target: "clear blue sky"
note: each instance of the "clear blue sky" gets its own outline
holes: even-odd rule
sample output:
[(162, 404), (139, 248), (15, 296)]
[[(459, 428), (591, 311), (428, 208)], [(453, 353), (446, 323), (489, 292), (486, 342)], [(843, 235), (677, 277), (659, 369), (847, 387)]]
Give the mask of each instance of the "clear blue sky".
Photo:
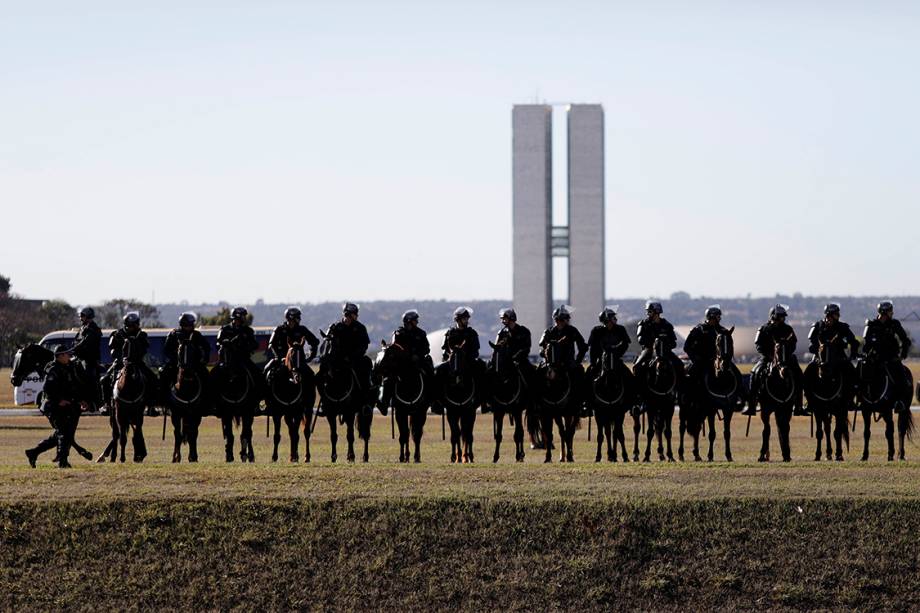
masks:
[[(607, 295), (643, 297), (685, 290), (698, 295), (770, 295), (779, 292), (878, 294), (920, 293), (920, 178), (920, 81), (920, 4), (913, 2), (220, 2), (3, 2), (0, 12), (0, 203), (5, 221), (0, 239), (0, 272), (13, 277), (14, 290), (32, 297), (62, 297), (76, 304), (121, 295), (161, 301), (317, 301), (335, 298), (511, 298), (511, 105), (534, 100), (600, 102), (606, 107)], [(79, 233), (94, 237), (83, 249)]]

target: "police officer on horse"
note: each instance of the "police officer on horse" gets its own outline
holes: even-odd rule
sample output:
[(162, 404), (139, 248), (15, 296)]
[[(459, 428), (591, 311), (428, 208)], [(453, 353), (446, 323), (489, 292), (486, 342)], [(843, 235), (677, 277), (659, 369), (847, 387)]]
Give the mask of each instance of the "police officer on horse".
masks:
[(78, 312), (81, 326), (75, 337), (72, 352), (79, 365), (86, 389), (84, 396), (93, 406), (98, 405), (100, 401), (98, 392), (99, 388), (99, 378), (100, 348), (102, 336), (101, 330), (94, 320), (95, 316), (94, 310), (90, 307), (84, 307)]
[[(875, 319), (867, 320), (865, 330), (863, 335), (865, 343), (864, 349), (866, 353), (874, 352), (881, 362), (889, 364), (893, 366), (887, 369), (895, 385), (905, 388), (910, 388), (910, 383), (900, 362), (907, 358), (911, 345), (911, 340), (899, 320), (894, 318), (894, 305), (889, 299), (879, 303), (877, 307), (877, 315)], [(907, 398), (912, 394), (913, 390), (907, 389)]]
[(755, 336), (755, 348), (761, 357), (755, 365), (752, 371), (749, 407), (741, 414), (748, 415), (756, 415), (756, 404), (767, 366), (774, 360), (776, 345), (779, 344), (785, 348), (786, 360), (784, 366), (789, 368), (793, 374), (796, 388), (794, 396), (794, 414), (803, 414), (803, 373), (794, 352), (797, 344), (797, 339), (793, 328), (786, 323), (789, 308), (784, 305), (778, 303), (770, 311), (770, 318), (768, 322), (760, 327)]

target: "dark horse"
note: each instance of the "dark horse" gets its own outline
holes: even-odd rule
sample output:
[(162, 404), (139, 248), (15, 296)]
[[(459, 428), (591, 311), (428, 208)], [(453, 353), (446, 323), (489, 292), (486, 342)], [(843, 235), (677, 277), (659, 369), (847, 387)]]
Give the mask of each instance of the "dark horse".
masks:
[(178, 349), (178, 366), (174, 381), (166, 381), (166, 392), (174, 434), (174, 449), (172, 459), (173, 464), (181, 462), (181, 445), (185, 442), (188, 446), (188, 461), (193, 463), (198, 461), (198, 451), (197, 444), (199, 429), (203, 416), (208, 409), (209, 400), (205, 381), (198, 370), (201, 359), (198, 348), (191, 343), (190, 339), (180, 339)]
[(317, 386), (320, 394), (322, 410), (329, 424), (331, 445), (331, 461), (336, 463), (338, 438), (336, 419), (347, 428), (346, 437), (348, 447), (346, 458), (348, 462), (354, 462), (356, 457), (354, 446), (356, 426), (359, 436), (364, 442), (362, 461), (367, 463), (369, 459), (368, 447), (373, 416), (373, 410), (363, 393), (354, 367), (343, 357), (334, 334), (321, 333), (324, 338), (320, 353), (320, 375)]
[(671, 437), (671, 427), (676, 401), (683, 387), (684, 372), (682, 366), (678, 369), (672, 353), (665, 348), (665, 337), (658, 337), (653, 345), (653, 358), (643, 371), (644, 375), (637, 382), (640, 394), (644, 398), (645, 410), (648, 414), (647, 443), (643, 461), (650, 462), (652, 438), (657, 438), (657, 449), (660, 462), (665, 460), (665, 449), (663, 439), (666, 443), (667, 461), (674, 462)]
[(515, 458), (516, 462), (523, 462), (525, 457), (524, 444), (524, 411), (531, 407), (529, 386), (522, 372), (514, 363), (508, 343), (504, 340), (497, 343), (488, 342), (494, 352), (494, 358), (488, 372), (488, 402), (493, 414), (493, 433), (496, 444), (492, 462), (499, 462), (504, 417), (508, 416), (510, 425), (514, 428)]
[(622, 460), (628, 463), (628, 456), (623, 425), (626, 413), (630, 411), (635, 401), (635, 380), (628, 368), (616, 357), (612, 347), (604, 347), (598, 369), (586, 381), (586, 388), (584, 395), (587, 407), (592, 411), (598, 427), (597, 446), (595, 461), (599, 463), (602, 459), (603, 444), (606, 439), (607, 461), (617, 462), (617, 444), (622, 448)]
[(734, 413), (742, 408), (748, 396), (741, 373), (733, 362), (734, 352), (733, 337), (734, 327), (727, 330), (718, 332), (716, 336), (715, 357), (711, 363), (702, 365), (703, 369), (699, 384), (692, 389), (686, 419), (682, 406), (679, 426), (680, 432), (680, 444), (677, 455), (681, 461), (684, 457), (684, 431), (689, 431), (693, 439), (693, 452), (694, 460), (701, 461), (699, 450), (699, 439), (704, 421), (709, 424), (707, 460), (711, 462), (714, 458), (714, 445), (716, 437), (715, 424), (717, 416), (723, 423), (723, 431), (726, 461), (733, 461), (730, 442), (731, 438), (730, 424)]
[[(133, 461), (140, 463), (147, 456), (147, 450), (143, 433), (143, 422), (144, 412), (151, 399), (155, 397), (155, 385), (147, 377), (143, 368), (138, 364), (126, 358), (115, 382), (112, 395), (114, 406), (114, 410), (110, 418), (113, 425), (113, 442), (106, 451), (110, 453), (110, 461), (114, 463), (116, 454), (115, 442), (116, 438), (120, 448), (120, 462), (126, 462), (125, 452), (129, 430), (133, 431), (132, 444), (134, 452)], [(124, 342), (123, 356), (133, 356), (132, 344), (135, 340), (129, 337)], [(106, 456), (105, 451), (98, 461), (104, 461)]]
[(281, 439), (280, 429), (282, 417), (287, 425), (290, 441), (290, 462), (299, 462), (299, 435), (298, 428), (303, 424), (305, 450), (304, 461), (309, 462), (311, 458), (309, 445), (310, 429), (316, 395), (315, 375), (309, 366), (304, 350), (303, 341), (291, 344), (283, 360), (275, 360), (266, 371), (268, 390), (266, 398), (268, 410), (272, 417), (274, 428), (272, 461), (276, 462), (278, 458), (278, 449)]
[(788, 357), (785, 340), (780, 339), (775, 343), (773, 360), (766, 367), (766, 371), (757, 398), (761, 406), (761, 418), (763, 426), (761, 451), (758, 462), (770, 462), (769, 448), (771, 431), (770, 422), (770, 415), (774, 413), (776, 422), (780, 447), (784, 463), (791, 461), (789, 433), (795, 398), (798, 391), (794, 373), (786, 364)]
[[(10, 378), (12, 386), (19, 386), (25, 378), (34, 373), (43, 379), (45, 367), (54, 360), (54, 352), (34, 343), (17, 350), (14, 356)], [(92, 454), (73, 440), (71, 446), (77, 453), (86, 459), (92, 459)], [(36, 399), (39, 406), (42, 400), (40, 396)], [(78, 364), (78, 377), (82, 373)]]
[(478, 362), (468, 360), (464, 347), (465, 341), (459, 346), (450, 349), (442, 389), (438, 390), (440, 394), (440, 400), (445, 408), (447, 420), (450, 428), (451, 454), (451, 462), (473, 463), (474, 459), (473, 447), (474, 427), (476, 416), (476, 409), (479, 404), (481, 387), (476, 369)]
[(252, 462), (256, 459), (252, 443), (253, 435), (253, 422), (262, 398), (262, 391), (260, 383), (255, 377), (251, 367), (237, 349), (233, 341), (221, 343), (218, 352), (218, 365), (210, 372), (211, 386), (216, 412), (221, 421), (223, 437), (225, 444), (225, 462), (234, 462), (234, 421), (240, 429), (240, 462)]
[(825, 454), (828, 461), (832, 460), (831, 429), (831, 421), (835, 422), (833, 434), (836, 446), (835, 460), (843, 462), (843, 441), (849, 449), (848, 409), (854, 393), (841, 364), (847, 359), (844, 355), (834, 355), (834, 342), (836, 338), (820, 343), (812, 367), (805, 370), (804, 383), (804, 394), (816, 424), (816, 432), (817, 446), (814, 461), (822, 460), (822, 439), (826, 437)]
[(394, 419), (398, 425), (400, 450), (399, 461), (408, 464), (410, 456), (409, 442), (410, 434), (414, 445), (414, 463), (420, 463), (420, 445), (429, 406), (430, 380), (419, 366), (413, 364), (407, 351), (400, 344), (383, 342), (374, 366), (374, 377), (376, 381), (381, 381), (385, 378), (393, 377), (393, 402)]
[[(581, 390), (577, 389), (577, 385), (568, 369), (568, 364), (562, 357), (563, 353), (558, 344), (564, 342), (570, 342), (566, 336), (559, 340), (550, 342), (545, 349), (545, 359), (538, 369), (534, 381), (534, 401), (540, 417), (540, 421), (546, 452), (544, 463), (552, 462), (553, 434), (553, 423), (557, 426), (560, 437), (560, 462), (574, 462), (573, 441), (575, 432), (580, 428), (581, 408), (579, 400)], [(583, 368), (578, 363), (575, 368)]]
[[(898, 432), (899, 436), (898, 459), (905, 460), (904, 444), (905, 438), (911, 439), (914, 427), (914, 423), (911, 410), (913, 379), (909, 369), (899, 362), (885, 362), (879, 359), (875, 351), (871, 351), (858, 362), (857, 371), (858, 388), (857, 393), (859, 408), (862, 414), (864, 426), (864, 448), (861, 460), (868, 461), (869, 453), (870, 425), (874, 413), (876, 422), (882, 418), (885, 422), (885, 434), (888, 446), (888, 461), (893, 461), (895, 452), (894, 441), (894, 413), (898, 416)], [(893, 376), (889, 370), (895, 368), (904, 368), (903, 381), (908, 381), (908, 385), (897, 385), (898, 378)]]

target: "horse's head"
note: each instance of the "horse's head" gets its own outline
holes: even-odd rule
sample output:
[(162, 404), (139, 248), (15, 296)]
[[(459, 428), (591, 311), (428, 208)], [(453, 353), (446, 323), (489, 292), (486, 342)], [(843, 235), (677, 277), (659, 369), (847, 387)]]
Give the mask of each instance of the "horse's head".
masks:
[(48, 363), (54, 359), (53, 352), (37, 344), (30, 344), (25, 347), (18, 350), (14, 357), (10, 378), (13, 386), (17, 386), (21, 384), (23, 379), (31, 373), (36, 372), (40, 372)]
[(374, 368), (375, 373), (382, 377), (387, 377), (395, 373), (398, 369), (400, 364), (408, 355), (407, 349), (398, 343), (387, 343), (384, 339), (381, 342), (381, 348), (376, 357)]
[(286, 354), (284, 361), (284, 365), (290, 373), (292, 380), (299, 385), (301, 378), (301, 373), (306, 364), (306, 356), (304, 350), (304, 340), (291, 343)]
[(614, 351), (615, 345), (607, 345), (603, 348), (601, 363), (601, 375), (614, 371), (617, 359)]
[(563, 337), (557, 340), (550, 341), (547, 345), (544, 351), (544, 355), (547, 378), (551, 380), (555, 379), (559, 372), (564, 369), (564, 354), (560, 344), (567, 342), (568, 337)]
[(339, 341), (331, 330), (328, 332), (319, 331), (323, 339), (319, 352), (319, 362), (329, 369), (336, 364), (341, 353), (339, 350)]
[(716, 338), (716, 372), (721, 372), (732, 363), (734, 354), (733, 337), (734, 327), (727, 330), (718, 331)]
[(493, 360), (495, 371), (501, 375), (507, 375), (513, 371), (513, 363), (511, 353), (511, 349), (506, 339), (502, 339), (497, 343), (489, 342), (489, 346), (493, 349)]
[(465, 355), (465, 340), (458, 345), (449, 348), (448, 363), (448, 367), (450, 374), (457, 376), (462, 375), (466, 364)]

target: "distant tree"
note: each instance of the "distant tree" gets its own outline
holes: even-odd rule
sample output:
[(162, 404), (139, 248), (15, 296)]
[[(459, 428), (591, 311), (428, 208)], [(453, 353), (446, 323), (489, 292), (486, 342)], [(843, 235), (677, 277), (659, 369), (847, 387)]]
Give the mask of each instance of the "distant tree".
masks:
[(76, 324), (76, 311), (74, 307), (65, 301), (57, 300), (50, 300), (42, 303), (40, 313), (46, 327), (51, 329), (70, 328)]
[[(231, 320), (231, 310), (229, 306), (222, 306), (216, 314), (212, 316), (206, 316), (204, 315), (199, 318), (199, 324), (206, 326), (221, 326), (229, 324)], [(247, 324), (251, 325), (253, 321), (253, 313), (248, 313), (245, 319)]]
[(8, 297), (11, 287), (11, 282), (10, 278), (0, 274), (0, 298), (4, 298)]
[(96, 309), (97, 321), (104, 327), (114, 328), (119, 327), (125, 314), (132, 311), (137, 311), (141, 319), (142, 327), (160, 327), (164, 324), (160, 322), (158, 309), (154, 306), (134, 299), (117, 298), (108, 300)]

